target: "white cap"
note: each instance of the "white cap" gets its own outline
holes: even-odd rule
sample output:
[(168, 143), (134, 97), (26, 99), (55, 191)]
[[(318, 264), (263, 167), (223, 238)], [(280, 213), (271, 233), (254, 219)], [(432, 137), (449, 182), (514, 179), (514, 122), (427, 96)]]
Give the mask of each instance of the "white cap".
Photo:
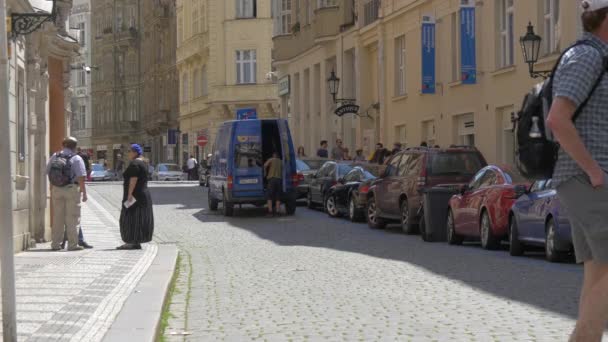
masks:
[(581, 5), (583, 9), (583, 11), (587, 12), (594, 11), (607, 7), (608, 7), (608, 0), (581, 0)]

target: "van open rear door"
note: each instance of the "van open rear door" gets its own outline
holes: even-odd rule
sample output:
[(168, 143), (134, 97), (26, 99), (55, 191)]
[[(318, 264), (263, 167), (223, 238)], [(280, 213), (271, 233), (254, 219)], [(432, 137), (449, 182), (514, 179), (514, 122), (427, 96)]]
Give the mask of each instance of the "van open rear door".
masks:
[(290, 132), (287, 120), (283, 119), (277, 120), (278, 124), (281, 141), (281, 146), (283, 165), (283, 191), (286, 192), (292, 190), (292, 175), (295, 175), (297, 172), (294, 167), (295, 163), (295, 154)]
[(233, 196), (238, 197), (259, 197), (264, 195), (264, 184), (263, 171), (262, 148), (261, 123), (259, 120), (248, 120), (236, 123), (236, 131), (234, 135), (234, 167)]

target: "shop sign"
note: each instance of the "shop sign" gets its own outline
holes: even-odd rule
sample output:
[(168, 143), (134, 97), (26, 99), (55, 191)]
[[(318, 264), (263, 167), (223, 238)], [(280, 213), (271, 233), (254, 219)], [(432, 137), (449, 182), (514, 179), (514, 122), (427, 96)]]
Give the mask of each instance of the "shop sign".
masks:
[(284, 96), (290, 94), (290, 77), (291, 76), (287, 75), (279, 79), (278, 84), (278, 95), (280, 96)]
[(122, 145), (120, 144), (113, 144), (113, 150), (120, 150), (122, 149)]
[(107, 151), (107, 146), (105, 145), (98, 145), (97, 147), (97, 151)]
[(353, 114), (357, 115), (359, 113), (360, 107), (360, 106), (353, 104), (346, 104), (337, 108), (334, 112), (338, 117), (342, 117), (346, 114)]

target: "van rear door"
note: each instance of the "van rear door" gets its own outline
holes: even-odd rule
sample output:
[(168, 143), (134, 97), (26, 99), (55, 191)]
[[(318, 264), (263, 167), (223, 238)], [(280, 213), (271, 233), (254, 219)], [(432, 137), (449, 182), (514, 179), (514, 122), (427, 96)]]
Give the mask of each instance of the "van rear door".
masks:
[(261, 126), (261, 121), (257, 120), (244, 120), (236, 123), (236, 131), (233, 137), (233, 168), (234, 172), (233, 189), (233, 197), (260, 197), (264, 195), (262, 147)]
[(292, 191), (293, 187), (292, 180), (292, 175), (297, 174), (295, 159), (295, 154), (292, 139), (287, 120), (283, 119), (277, 120), (281, 139), (282, 150), (283, 170), (283, 188), (284, 192)]

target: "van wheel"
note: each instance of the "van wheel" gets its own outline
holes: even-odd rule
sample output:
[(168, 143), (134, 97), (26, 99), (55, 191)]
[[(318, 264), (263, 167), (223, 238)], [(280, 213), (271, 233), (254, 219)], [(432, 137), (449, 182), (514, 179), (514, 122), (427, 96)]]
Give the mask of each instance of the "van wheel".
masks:
[(415, 234), (417, 233), (417, 229), (412, 223), (412, 219), (408, 204), (407, 199), (404, 199), (402, 204), (401, 205), (401, 221), (402, 229), (406, 234), (410, 235)]
[(290, 216), (294, 215), (296, 211), (297, 203), (296, 205), (296, 200), (288, 200), (285, 205), (286, 209), (286, 214)]
[(224, 216), (230, 217), (234, 215), (234, 207), (233, 203), (229, 202), (226, 198), (227, 198), (226, 194), (224, 192), (223, 199), (223, 212)]
[(217, 211), (218, 209), (219, 202), (218, 200), (213, 198), (210, 188), (208, 191), (208, 204), (209, 210), (213, 211)]

